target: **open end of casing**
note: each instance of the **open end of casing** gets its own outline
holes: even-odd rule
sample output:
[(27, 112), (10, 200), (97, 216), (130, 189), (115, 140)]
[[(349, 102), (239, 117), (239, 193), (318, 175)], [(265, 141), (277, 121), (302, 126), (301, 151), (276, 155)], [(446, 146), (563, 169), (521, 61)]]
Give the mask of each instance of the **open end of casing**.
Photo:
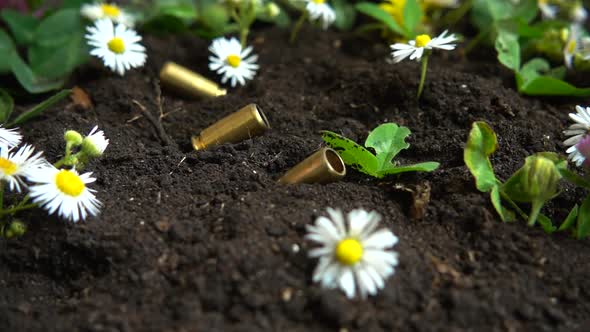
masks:
[(324, 151), (324, 156), (328, 166), (329, 166), (331, 172), (333, 172), (339, 175), (339, 176), (343, 176), (346, 174), (346, 170), (345, 165), (343, 161), (339, 155), (335, 150), (328, 148), (327, 147)]
[(259, 124), (267, 129), (270, 129), (270, 124), (267, 118), (260, 108), (257, 104), (252, 104), (253, 106), (254, 111), (255, 109), (256, 118)]

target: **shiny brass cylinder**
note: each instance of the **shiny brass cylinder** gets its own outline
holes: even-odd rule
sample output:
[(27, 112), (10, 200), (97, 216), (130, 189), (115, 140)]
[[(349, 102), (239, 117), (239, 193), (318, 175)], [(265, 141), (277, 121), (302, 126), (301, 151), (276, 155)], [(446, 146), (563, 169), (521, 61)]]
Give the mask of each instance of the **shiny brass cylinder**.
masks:
[(262, 134), (271, 127), (266, 117), (256, 104), (250, 104), (218, 121), (204, 130), (197, 136), (193, 136), (191, 140), (195, 150), (202, 150), (212, 146), (227, 143), (236, 143)]
[(281, 184), (308, 183), (318, 183), (323, 184), (337, 181), (344, 177), (346, 173), (346, 168), (343, 161), (336, 151), (327, 147), (325, 147), (320, 149), (298, 164), (283, 175), (277, 182)]
[(212, 81), (184, 67), (172, 62), (165, 63), (160, 72), (160, 79), (163, 85), (190, 97), (205, 98), (216, 97), (226, 95), (227, 91), (219, 87), (219, 85)]

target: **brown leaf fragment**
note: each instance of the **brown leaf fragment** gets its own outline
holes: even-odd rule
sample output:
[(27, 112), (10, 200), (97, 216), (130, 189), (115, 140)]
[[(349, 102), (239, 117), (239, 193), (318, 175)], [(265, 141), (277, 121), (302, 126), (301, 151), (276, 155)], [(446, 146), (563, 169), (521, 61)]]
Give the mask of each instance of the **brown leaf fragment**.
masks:
[(410, 216), (412, 220), (421, 220), (424, 216), (426, 212), (426, 209), (430, 201), (431, 186), (429, 182), (427, 181), (414, 185), (394, 184), (393, 188), (398, 191), (402, 191), (410, 194), (412, 198), (412, 204), (409, 210)]
[(73, 106), (84, 110), (89, 110), (93, 108), (93, 104), (88, 94), (81, 88), (77, 86), (75, 86), (72, 90), (70, 96)]

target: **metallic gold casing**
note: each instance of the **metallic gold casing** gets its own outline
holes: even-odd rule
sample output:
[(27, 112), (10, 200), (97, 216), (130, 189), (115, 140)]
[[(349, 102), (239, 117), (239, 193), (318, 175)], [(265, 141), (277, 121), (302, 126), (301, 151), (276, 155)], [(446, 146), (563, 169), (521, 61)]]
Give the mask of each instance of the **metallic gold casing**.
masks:
[(323, 184), (337, 181), (344, 177), (346, 173), (346, 168), (343, 161), (336, 151), (327, 147), (325, 147), (320, 149), (285, 173), (277, 182), (282, 184), (305, 183), (318, 183)]
[(250, 104), (218, 121), (204, 130), (197, 136), (193, 136), (191, 140), (195, 150), (202, 150), (212, 146), (227, 143), (236, 143), (263, 134), (266, 130), (270, 128), (268, 121), (263, 113), (256, 104)]
[(215, 97), (226, 95), (227, 91), (219, 87), (219, 85), (212, 81), (184, 67), (172, 62), (165, 63), (160, 72), (160, 79), (162, 84), (179, 92), (186, 95), (197, 98), (202, 97), (204, 98)]

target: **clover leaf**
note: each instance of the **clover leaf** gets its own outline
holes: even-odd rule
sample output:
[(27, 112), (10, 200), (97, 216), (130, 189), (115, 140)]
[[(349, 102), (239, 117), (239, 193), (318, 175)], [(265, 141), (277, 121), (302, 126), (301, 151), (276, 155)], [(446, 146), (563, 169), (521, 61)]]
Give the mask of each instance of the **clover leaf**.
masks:
[[(382, 178), (385, 176), (406, 172), (419, 171), (427, 172), (432, 171), (439, 167), (439, 162), (425, 162), (412, 165), (403, 166), (399, 166), (393, 163), (393, 159), (401, 150), (409, 148), (410, 145), (404, 140), (412, 133), (408, 128), (392, 123), (386, 123), (379, 126), (372, 131), (366, 139), (364, 147), (347, 138), (330, 131), (322, 131), (322, 138), (329, 146), (336, 150), (347, 165), (361, 172), (376, 178)], [(371, 153), (367, 148), (374, 148), (375, 154)]]

